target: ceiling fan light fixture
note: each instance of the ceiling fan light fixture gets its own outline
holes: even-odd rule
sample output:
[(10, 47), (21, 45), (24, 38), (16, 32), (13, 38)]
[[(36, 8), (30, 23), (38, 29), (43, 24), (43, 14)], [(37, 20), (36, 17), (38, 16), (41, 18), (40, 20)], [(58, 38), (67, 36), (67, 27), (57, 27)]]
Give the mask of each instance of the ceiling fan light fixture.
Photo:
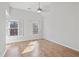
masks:
[(41, 7), (40, 9), (39, 7), (37, 10), (38, 13), (41, 13), (42, 11)]

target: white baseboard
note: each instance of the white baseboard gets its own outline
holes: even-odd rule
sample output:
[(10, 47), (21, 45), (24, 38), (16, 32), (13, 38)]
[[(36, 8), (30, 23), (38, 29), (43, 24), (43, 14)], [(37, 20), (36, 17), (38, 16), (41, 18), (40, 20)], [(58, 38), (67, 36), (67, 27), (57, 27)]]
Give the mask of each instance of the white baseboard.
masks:
[[(69, 46), (58, 42), (53, 40), (48, 40), (49, 41), (59, 44), (58, 44), (79, 52), (79, 50), (75, 48)], [(46, 39), (47, 40), (47, 39)]]

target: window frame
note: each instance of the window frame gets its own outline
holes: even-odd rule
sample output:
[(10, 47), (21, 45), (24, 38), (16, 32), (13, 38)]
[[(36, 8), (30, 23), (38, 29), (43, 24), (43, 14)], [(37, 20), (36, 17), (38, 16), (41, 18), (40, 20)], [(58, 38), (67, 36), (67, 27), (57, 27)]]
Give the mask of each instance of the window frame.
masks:
[[(8, 36), (19, 36), (19, 21), (17, 20), (9, 20), (8, 23)], [(18, 31), (17, 35), (10, 35), (10, 29), (13, 29), (11, 28), (10, 27), (10, 22), (12, 22), (13, 21), (17, 22), (18, 25), (16, 26), (18, 26), (17, 31)], [(16, 29), (15, 27), (14, 29)]]

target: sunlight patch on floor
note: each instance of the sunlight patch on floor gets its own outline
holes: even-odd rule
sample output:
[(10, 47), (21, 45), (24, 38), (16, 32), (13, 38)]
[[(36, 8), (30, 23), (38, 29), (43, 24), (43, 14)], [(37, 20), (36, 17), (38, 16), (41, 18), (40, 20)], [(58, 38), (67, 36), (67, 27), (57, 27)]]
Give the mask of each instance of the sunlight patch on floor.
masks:
[(39, 44), (38, 41), (36, 41), (34, 46), (36, 46), (34, 48), (31, 56), (34, 57), (38, 57), (39, 55), (39, 50), (40, 52), (39, 48)]
[(30, 42), (26, 48), (22, 51), (22, 54), (28, 53), (34, 51), (35, 48), (37, 48), (36, 44), (37, 46), (38, 44), (38, 42), (36, 41), (32, 41), (34, 42)]

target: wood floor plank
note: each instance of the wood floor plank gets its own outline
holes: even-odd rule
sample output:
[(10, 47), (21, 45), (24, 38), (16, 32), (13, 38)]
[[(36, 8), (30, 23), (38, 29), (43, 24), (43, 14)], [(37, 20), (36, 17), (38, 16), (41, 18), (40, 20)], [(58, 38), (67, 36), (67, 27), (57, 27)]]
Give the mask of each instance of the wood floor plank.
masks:
[[(34, 57), (35, 55), (37, 57), (39, 56), (39, 57), (79, 57), (79, 52), (78, 51), (72, 50), (73, 49), (68, 48), (53, 42), (50, 42), (51, 41), (45, 40), (45, 39), (40, 39), (40, 40), (30, 40), (30, 41), (16, 42), (16, 43), (11, 43), (11, 44), (8, 44), (6, 45), (7, 46), (6, 49), (7, 49), (7, 51), (6, 54), (4, 55), (5, 57)], [(29, 49), (32, 49), (32, 51), (28, 52), (29, 50), (27, 51), (28, 48), (29, 46)], [(26, 50), (26, 53), (22, 54), (23, 50)], [(34, 44), (35, 41), (37, 42)], [(31, 48), (31, 47), (33, 47)], [(38, 45), (37, 45), (38, 44)], [(33, 48), (33, 49), (32, 48)], [(37, 54), (38, 54), (38, 55)]]

